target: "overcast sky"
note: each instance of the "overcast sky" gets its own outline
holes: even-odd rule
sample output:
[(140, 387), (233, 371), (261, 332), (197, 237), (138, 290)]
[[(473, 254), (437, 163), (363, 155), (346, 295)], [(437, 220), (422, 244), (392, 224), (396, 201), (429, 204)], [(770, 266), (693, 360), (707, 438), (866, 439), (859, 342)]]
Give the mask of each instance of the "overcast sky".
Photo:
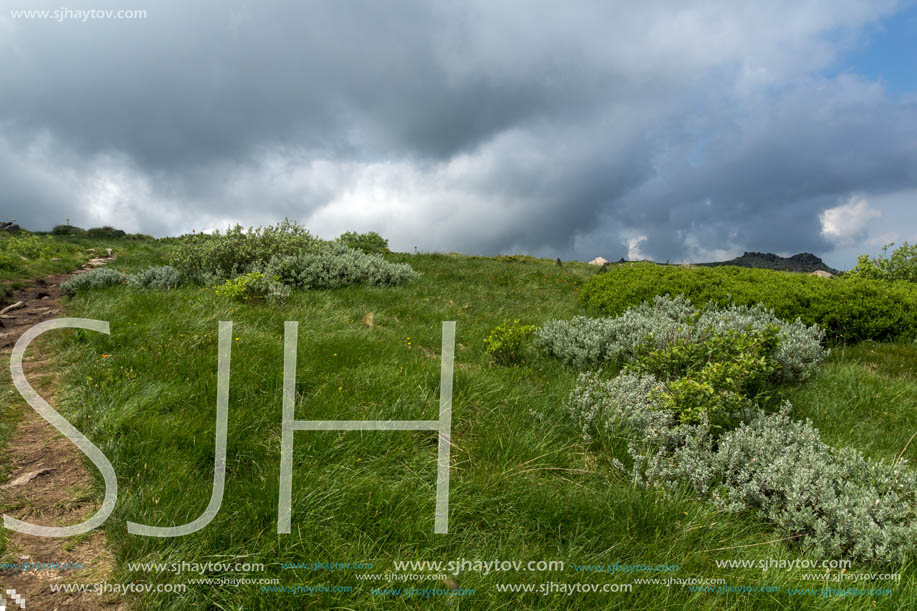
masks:
[(858, 252), (877, 252), (884, 242), (917, 239), (917, 15), (912, 3), (846, 0), (741, 2), (477, 1), (102, 2), (90, 0), (80, 10), (146, 10), (146, 18), (13, 17), (18, 9), (62, 10), (60, 1), (0, 0), (0, 217), (39, 231), (66, 221), (85, 227), (106, 224), (159, 236), (222, 228), (231, 223), (261, 226), (290, 216), (325, 238), (347, 231), (379, 231), (399, 250), (454, 251), (474, 254), (519, 253), (581, 259), (722, 260), (750, 250), (784, 253), (814, 252), (836, 267), (851, 267)]

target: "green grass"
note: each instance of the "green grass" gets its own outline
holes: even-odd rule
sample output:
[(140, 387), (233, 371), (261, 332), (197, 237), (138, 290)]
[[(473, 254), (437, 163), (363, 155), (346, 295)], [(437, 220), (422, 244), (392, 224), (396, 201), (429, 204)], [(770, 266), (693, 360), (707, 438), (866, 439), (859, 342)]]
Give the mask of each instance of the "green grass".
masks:
[(112, 248), (115, 253), (132, 252), (134, 260), (141, 260), (145, 256), (155, 258), (162, 248), (151, 240), (134, 240), (122, 238), (94, 238), (83, 235), (71, 236), (53, 236), (22, 231), (17, 233), (0, 232), (0, 304), (7, 304), (12, 292), (46, 276), (65, 273), (80, 267), (93, 257), (104, 256), (107, 248)]
[(902, 455), (913, 465), (917, 465), (917, 438), (911, 440), (917, 429), (917, 344), (880, 344), (873, 342), (865, 342), (852, 346), (834, 347), (831, 357), (819, 373), (817, 382), (793, 388), (788, 397), (794, 405), (796, 418), (809, 418), (816, 423), (825, 441), (836, 446), (849, 445), (857, 448), (868, 456), (893, 461)]
[[(283, 306), (228, 303), (202, 288), (143, 292), (120, 286), (79, 295), (70, 302), (67, 314), (110, 321), (111, 336), (73, 330), (54, 336), (59, 360), (67, 369), (62, 412), (106, 453), (119, 476), (119, 504), (104, 526), (117, 558), (116, 582), (183, 583), (190, 576), (128, 570), (128, 562), (260, 562), (267, 571), (242, 577), (278, 577), (283, 585), (351, 586), (350, 593), (272, 594), (255, 586), (225, 587), (192, 585), (185, 595), (162, 594), (133, 599), (138, 608), (297, 609), (301, 608), (612, 609), (755, 609), (914, 608), (917, 604), (917, 575), (907, 566), (893, 597), (822, 598), (808, 595), (692, 593), (684, 586), (635, 585), (631, 594), (498, 594), (496, 583), (623, 583), (654, 575), (575, 572), (574, 564), (678, 564), (677, 578), (723, 578), (729, 586), (821, 587), (798, 579), (804, 570), (717, 569), (716, 560), (792, 560), (804, 557), (753, 515), (725, 515), (686, 493), (668, 495), (634, 486), (611, 466), (612, 451), (584, 443), (563, 410), (576, 374), (529, 349), (520, 367), (500, 367), (489, 362), (482, 340), (507, 317), (529, 325), (582, 313), (576, 295), (595, 267), (518, 257), (394, 254), (386, 258), (409, 263), (424, 276), (406, 286), (298, 292)], [(914, 428), (914, 346), (865, 345), (835, 351), (821, 376), (807, 386), (790, 389), (800, 415), (812, 417), (831, 443), (853, 445), (877, 457), (894, 458)], [(437, 440), (433, 432), (299, 432), (295, 434), (292, 533), (276, 534), (281, 414), (283, 322), (300, 322), (296, 416), (300, 419), (436, 419), (438, 409), (440, 321), (457, 320), (449, 535), (433, 535)], [(462, 573), (454, 579), (476, 595), (446, 600), (371, 596), (370, 587), (397, 587), (397, 583), (358, 581), (354, 571), (281, 570), (281, 562), (373, 562), (373, 574), (391, 571), (395, 560), (563, 560), (565, 571)], [(203, 531), (167, 540), (126, 534), (125, 521), (164, 526), (188, 523), (206, 508), (212, 486), (218, 323), (221, 319), (234, 321), (226, 489), (220, 513)], [(157, 261), (156, 247), (119, 258), (117, 266), (132, 271)], [(888, 581), (862, 585), (834, 584), (830, 587), (887, 587)], [(415, 587), (444, 587), (428, 580)], [(372, 312), (373, 328), (360, 322)]]

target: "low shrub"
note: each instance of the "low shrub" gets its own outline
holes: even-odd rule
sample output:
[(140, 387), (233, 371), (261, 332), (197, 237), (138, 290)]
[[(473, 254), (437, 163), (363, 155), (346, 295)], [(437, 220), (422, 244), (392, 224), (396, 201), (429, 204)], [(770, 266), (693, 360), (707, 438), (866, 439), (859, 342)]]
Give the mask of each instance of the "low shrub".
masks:
[(256, 266), (262, 266), (275, 257), (295, 256), (307, 253), (315, 253), (324, 249), (324, 242), (312, 235), (303, 227), (286, 219), (275, 226), (244, 229), (240, 225), (227, 229), (224, 234), (217, 230), (211, 234), (196, 234), (181, 236), (170, 257), (169, 264), (175, 268), (189, 281), (207, 283), (214, 279), (227, 279), (256, 270)]
[(667, 383), (664, 388), (655, 390), (661, 400), (661, 408), (673, 414), (678, 424), (695, 424), (706, 422), (717, 432), (731, 428), (740, 422), (757, 408), (757, 404), (741, 390), (742, 381), (741, 377), (745, 372), (741, 365), (736, 363), (711, 363), (703, 370), (693, 375), (680, 378)]
[(282, 256), (274, 256), (265, 264), (254, 268), (268, 277), (276, 277), (281, 284), (291, 287), (309, 289), (335, 288), (355, 284), (374, 286), (391, 286), (401, 284), (414, 278), (418, 275), (408, 264), (388, 262), (378, 256), (372, 255), (338, 244), (329, 244), (321, 251)]
[(682, 338), (662, 348), (648, 346), (638, 351), (633, 361), (625, 367), (625, 371), (650, 376), (665, 383), (665, 387), (654, 389), (661, 401), (660, 407), (674, 413), (677, 423), (697, 423), (706, 417), (713, 429), (729, 428), (743, 419), (753, 410), (771, 402), (772, 390), (779, 364), (773, 357), (778, 341), (778, 327), (769, 325), (764, 330), (730, 331), (711, 334), (704, 338)]
[[(674, 413), (663, 409), (661, 393), (657, 392), (666, 387), (652, 376), (625, 372), (610, 380), (603, 379), (596, 372), (586, 372), (580, 374), (566, 404), (567, 411), (586, 441), (607, 432), (620, 433), (630, 436), (655, 434), (670, 435), (676, 428)], [(664, 440), (656, 439), (657, 444), (668, 445)]]
[[(304, 228), (288, 220), (277, 225), (245, 231), (238, 225), (222, 233), (184, 236), (170, 241), (176, 245), (170, 257), (170, 265), (150, 268), (129, 276), (128, 281), (132, 287), (159, 289), (174, 288), (186, 283), (201, 285), (221, 284), (215, 294), (234, 299), (265, 298), (272, 301), (281, 301), (289, 295), (292, 288), (312, 289), (335, 288), (355, 284), (374, 286), (393, 286), (415, 278), (418, 274), (407, 264), (389, 262), (380, 257), (346, 246), (339, 242), (325, 242), (313, 236)], [(80, 289), (91, 286), (81, 282)]]
[[(657, 297), (652, 305), (646, 303), (604, 323), (609, 335), (592, 338), (593, 343), (604, 345), (606, 354), (615, 354), (625, 379), (636, 378), (652, 384), (647, 399), (655, 410), (669, 412), (673, 426), (697, 424), (703, 422), (717, 434), (749, 418), (756, 410), (774, 407), (779, 401), (778, 383), (804, 378), (813, 374), (826, 354), (820, 343), (822, 336), (817, 327), (806, 328), (799, 323), (786, 324), (760, 308), (731, 307), (722, 309), (712, 307), (697, 312), (685, 298)], [(803, 361), (798, 354), (779, 351), (781, 338), (793, 334), (796, 343), (806, 344), (804, 352), (811, 361)], [(555, 330), (541, 336), (543, 346), (551, 347), (553, 341), (562, 336)], [(591, 410), (592, 416), (577, 415), (576, 421), (587, 424), (586, 433), (599, 412)]]
[[(736, 428), (714, 437), (707, 417), (700, 417), (695, 424), (679, 424), (674, 413), (666, 409), (659, 390), (666, 385), (651, 376), (627, 372), (607, 381), (592, 373), (581, 374), (568, 402), (568, 410), (586, 437), (602, 434), (627, 437), (632, 466), (629, 471), (636, 483), (670, 490), (690, 486), (698, 494), (711, 500), (719, 509), (729, 512), (756, 511), (801, 547), (825, 557), (844, 557), (880, 564), (900, 564), (913, 560), (917, 547), (917, 475), (902, 461), (895, 464), (867, 460), (854, 449), (834, 449), (823, 443), (811, 422), (794, 422), (789, 416), (789, 403), (777, 414), (758, 412)], [(624, 465), (616, 460), (615, 465), (624, 470)]]
[(607, 361), (620, 363), (630, 358), (638, 347), (645, 343), (649, 337), (665, 338), (674, 337), (687, 325), (693, 324), (697, 317), (697, 312), (690, 302), (682, 297), (658, 297), (651, 303), (642, 303), (624, 312), (618, 317), (595, 318), (576, 316), (569, 320), (550, 320), (537, 330), (535, 336), (535, 345), (548, 354), (558, 358), (567, 364), (579, 368), (588, 368), (602, 365)]
[(390, 252), (388, 248), (388, 240), (375, 232), (362, 233), (346, 232), (337, 238), (338, 242), (348, 247), (370, 254), (384, 254)]
[(879, 341), (912, 339), (917, 337), (917, 286), (905, 283), (890, 283), (863, 277), (857, 274), (829, 280), (808, 275), (728, 266), (687, 268), (678, 266), (664, 266), (647, 263), (617, 265), (587, 282), (581, 293), (581, 299), (588, 308), (609, 316), (617, 316), (635, 305), (659, 295), (684, 295), (696, 303), (713, 303), (751, 306), (761, 303), (777, 317), (786, 320), (799, 319), (807, 325), (817, 324), (824, 328), (828, 339), (833, 342), (855, 342), (868, 339)]
[(74, 276), (65, 282), (61, 284), (61, 292), (65, 295), (74, 295), (80, 291), (103, 288), (126, 283), (128, 280), (128, 275), (111, 268), (101, 267)]
[(289, 289), (278, 282), (276, 277), (272, 278), (259, 272), (251, 272), (225, 281), (222, 285), (216, 287), (214, 291), (217, 296), (237, 301), (263, 299), (268, 299), (272, 301), (280, 301), (288, 296)]
[(714, 503), (725, 511), (737, 512), (754, 509), (788, 535), (805, 537), (806, 547), (825, 557), (843, 556), (883, 564), (901, 564), (913, 558), (917, 549), (917, 476), (903, 461), (896, 464), (867, 460), (853, 448), (835, 449), (822, 442), (811, 421), (795, 422), (786, 414), (761, 416), (721, 438), (716, 451), (711, 457), (709, 471)]
[(737, 363), (752, 360), (759, 361), (757, 380), (763, 384), (780, 366), (773, 357), (779, 342), (779, 328), (775, 325), (769, 325), (762, 329), (750, 329), (743, 331), (732, 329), (717, 331), (710, 327), (699, 327), (690, 336), (678, 338), (660, 347), (649, 341), (636, 349), (632, 362), (625, 368), (640, 373), (651, 374), (666, 381), (698, 373), (712, 363)]
[(499, 365), (512, 365), (517, 363), (521, 360), (523, 343), (537, 328), (533, 325), (522, 325), (519, 320), (507, 320), (496, 326), (484, 340), (485, 350)]
[(181, 285), (181, 277), (178, 270), (170, 266), (158, 266), (148, 268), (134, 274), (129, 275), (128, 280), (128, 284), (133, 287), (149, 289), (162, 290), (177, 288)]
[(687, 342), (703, 348), (702, 343), (707, 338), (737, 332), (763, 332), (769, 328), (776, 328), (776, 343), (770, 355), (779, 365), (776, 381), (803, 380), (810, 376), (827, 354), (822, 345), (824, 334), (816, 325), (808, 326), (799, 321), (785, 322), (760, 305), (718, 307), (712, 304), (698, 310), (686, 297), (656, 296), (651, 300), (629, 308), (618, 317), (594, 318), (578, 316), (568, 320), (551, 320), (535, 332), (535, 343), (538, 348), (570, 365), (581, 369), (597, 367), (609, 362), (619, 365), (632, 361), (638, 353), (654, 349), (661, 350), (678, 342)]
[(355, 243), (367, 250), (385, 249), (386, 241), (375, 233), (364, 234), (346, 233), (336, 242), (326, 242), (312, 235), (303, 227), (287, 219), (278, 225), (246, 230), (237, 225), (223, 233), (182, 236), (170, 258), (170, 264), (189, 282), (207, 284), (232, 279), (242, 275), (261, 274), (257, 282), (249, 278), (264, 296), (276, 300), (283, 299), (291, 288), (316, 289), (333, 288), (356, 284), (375, 286), (388, 286), (400, 284), (417, 276), (408, 264), (389, 263), (380, 257), (346, 245), (345, 241)]

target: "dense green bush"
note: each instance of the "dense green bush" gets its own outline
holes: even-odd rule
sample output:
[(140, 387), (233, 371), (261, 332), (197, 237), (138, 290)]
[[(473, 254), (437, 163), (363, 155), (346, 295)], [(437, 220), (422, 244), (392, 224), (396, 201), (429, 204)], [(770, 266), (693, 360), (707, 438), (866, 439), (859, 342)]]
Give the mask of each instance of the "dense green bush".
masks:
[(281, 301), (288, 295), (289, 289), (278, 282), (276, 278), (266, 276), (260, 272), (251, 272), (225, 281), (222, 285), (215, 288), (215, 295), (237, 301), (261, 299), (268, 299), (274, 301)]
[(758, 412), (736, 428), (715, 437), (706, 418), (700, 418), (697, 424), (679, 424), (674, 413), (666, 409), (659, 389), (665, 385), (651, 376), (626, 372), (609, 381), (592, 372), (581, 374), (568, 402), (568, 411), (587, 436), (599, 434), (629, 438), (628, 451), (633, 463), (629, 469), (615, 458), (616, 468), (627, 471), (636, 483), (671, 490), (689, 486), (724, 511), (735, 512), (754, 510), (805, 549), (827, 557), (847, 557), (881, 564), (902, 563), (912, 560), (917, 549), (917, 476), (902, 460), (896, 464), (868, 461), (853, 449), (837, 450), (823, 443), (811, 422), (794, 422), (788, 417), (789, 403), (780, 414)]
[(495, 327), (484, 341), (486, 353), (492, 357), (500, 365), (511, 365), (517, 363), (521, 360), (523, 343), (537, 328), (533, 325), (522, 325), (519, 320), (507, 320)]
[(20, 256), (4, 251), (0, 251), (0, 270), (16, 271), (20, 269), (21, 261)]
[(22, 232), (12, 235), (0, 232), (0, 270), (18, 271), (23, 264), (41, 259), (48, 259), (72, 255), (81, 250), (78, 246), (58, 241), (50, 236), (40, 236)]
[(52, 238), (33, 235), (24, 233), (16, 235), (0, 238), (0, 251), (26, 259), (37, 259), (45, 255), (53, 254), (58, 250), (59, 246)]
[(910, 245), (905, 241), (904, 244), (892, 252), (890, 257), (887, 252), (895, 243), (891, 243), (884, 246), (880, 257), (870, 258), (868, 254), (859, 255), (857, 266), (847, 274), (869, 279), (891, 281), (903, 281), (917, 284), (917, 245)]
[(87, 233), (85, 229), (67, 224), (68, 225), (57, 225), (52, 229), (51, 233), (54, 235), (79, 235)]
[(118, 238), (123, 237), (127, 234), (125, 231), (108, 226), (91, 228), (86, 231), (86, 236), (93, 238)]
[(85, 272), (74, 276), (65, 282), (61, 284), (61, 292), (65, 295), (73, 295), (84, 290), (97, 289), (126, 283), (129, 280), (127, 275), (112, 268), (102, 267)]
[(772, 357), (779, 342), (777, 326), (769, 326), (764, 329), (741, 332), (733, 330), (708, 335), (702, 339), (696, 337), (680, 339), (660, 349), (650, 345), (638, 351), (633, 360), (624, 370), (639, 375), (649, 375), (666, 384), (655, 390), (661, 400), (661, 408), (674, 413), (677, 423), (697, 423), (706, 417), (712, 428), (723, 429), (737, 423), (755, 408), (770, 402), (772, 390), (780, 364)]
[(853, 342), (869, 339), (878, 341), (917, 338), (917, 286), (901, 283), (891, 283), (855, 276), (827, 280), (809, 275), (725, 266), (713, 268), (699, 267), (662, 266), (646, 263), (618, 265), (588, 281), (581, 293), (582, 302), (594, 311), (614, 316), (635, 305), (659, 295), (685, 295), (696, 303), (705, 303), (712, 300), (721, 304), (754, 305), (760, 303), (772, 310), (777, 317), (787, 320), (799, 319), (806, 324), (818, 324), (824, 328), (830, 341)]
[(222, 232), (216, 231), (211, 234), (195, 234), (182, 236), (170, 257), (169, 263), (179, 271), (185, 279), (194, 282), (209, 282), (228, 279), (254, 270), (255, 266), (267, 264), (274, 257), (292, 256), (319, 252), (325, 248), (325, 243), (309, 233), (306, 228), (286, 219), (275, 226), (244, 229), (239, 225)]
[(338, 242), (348, 247), (362, 251), (369, 254), (383, 254), (389, 252), (388, 245), (388, 240), (375, 232), (362, 233), (346, 232), (337, 238)]
[(25, 257), (14, 252), (7, 251), (0, 249), (0, 271), (4, 271), (19, 272), (23, 270), (24, 266), (27, 261)]
[(648, 349), (663, 349), (677, 342), (686, 341), (703, 349), (703, 342), (711, 336), (751, 330), (763, 331), (771, 327), (777, 327), (777, 344), (770, 356), (779, 364), (778, 381), (802, 380), (810, 376), (826, 355), (822, 342), (825, 334), (816, 326), (808, 326), (797, 320), (791, 323), (779, 319), (770, 311), (760, 306), (736, 306), (695, 308), (686, 297), (659, 296), (626, 310), (620, 316), (603, 318), (575, 317), (569, 320), (551, 320), (536, 331), (535, 342), (540, 349), (570, 365), (581, 368), (596, 367), (608, 362), (620, 365), (633, 361), (638, 352), (644, 352)]
[(669, 380), (701, 372), (709, 363), (730, 362), (739, 362), (747, 358), (760, 359), (772, 364), (767, 366), (767, 373), (758, 381), (765, 382), (780, 366), (773, 357), (779, 342), (779, 328), (775, 325), (770, 325), (762, 329), (750, 329), (746, 331), (729, 330), (716, 332), (709, 328), (701, 328), (699, 332), (688, 337), (682, 337), (662, 347), (658, 347), (651, 343), (642, 344), (636, 351), (632, 361), (626, 368), (637, 373), (653, 375), (661, 380)]

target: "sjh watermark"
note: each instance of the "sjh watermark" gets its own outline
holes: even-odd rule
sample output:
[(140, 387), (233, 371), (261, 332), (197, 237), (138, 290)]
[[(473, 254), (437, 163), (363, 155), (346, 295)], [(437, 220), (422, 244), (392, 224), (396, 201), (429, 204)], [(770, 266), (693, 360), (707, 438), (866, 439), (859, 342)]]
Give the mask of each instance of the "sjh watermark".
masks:
[(416, 571), (438, 572), (443, 571), (454, 575), (458, 575), (463, 572), (475, 572), (487, 576), (490, 572), (527, 571), (564, 571), (564, 561), (556, 560), (534, 560), (526, 562), (519, 560), (469, 560), (462, 557), (454, 560), (446, 561), (394, 561), (395, 571), (403, 571), (407, 570)]
[[(448, 533), (449, 486), (455, 329), (456, 321), (442, 321), (442, 338), (439, 419), (406, 421), (296, 420), (294, 416), (298, 330), (298, 321), (286, 321), (284, 328), (284, 367), (282, 399), (282, 429), (278, 518), (277, 533), (290, 534), (294, 431), (375, 430), (433, 430), (438, 432), (437, 482), (435, 499), (434, 534)], [(82, 523), (63, 527), (40, 526), (22, 521), (7, 515), (3, 515), (4, 527), (26, 534), (45, 537), (66, 537), (85, 533), (104, 523), (114, 509), (117, 498), (117, 478), (114, 469), (104, 453), (46, 402), (26, 380), (23, 370), (23, 358), (26, 348), (38, 335), (54, 329), (75, 328), (110, 334), (108, 321), (79, 318), (62, 318), (42, 322), (28, 329), (16, 342), (11, 355), (10, 368), (14, 385), (32, 408), (80, 449), (102, 473), (105, 485), (105, 495), (102, 505), (94, 515)], [(132, 534), (156, 537), (171, 537), (187, 535), (202, 529), (212, 521), (221, 507), (225, 485), (228, 407), (232, 321), (219, 321), (218, 370), (214, 479), (211, 497), (208, 506), (198, 518), (186, 524), (166, 527), (144, 525), (127, 521), (127, 531)]]
[(175, 574), (181, 574), (185, 572), (189, 572), (203, 575), (208, 572), (264, 572), (264, 563), (247, 563), (213, 562), (209, 561), (204, 563), (181, 561), (169, 563), (128, 563), (128, 570), (132, 571), (157, 572), (169, 572)]
[(13, 19), (32, 19), (53, 20), (58, 22), (69, 21), (78, 21), (85, 22), (91, 19), (147, 19), (147, 10), (103, 10), (93, 9), (85, 10), (62, 7), (55, 10), (9, 10)]
[(789, 571), (795, 569), (815, 569), (819, 568), (830, 569), (848, 569), (852, 567), (852, 561), (848, 559), (788, 559), (767, 558), (755, 560), (715, 560), (717, 568), (757, 568), (764, 572), (772, 569)]
[(22, 572), (31, 571), (62, 570), (78, 570), (84, 568), (83, 563), (78, 563), (66, 562), (62, 563), (52, 562), (30, 562), (6, 563), (0, 563), (0, 570), (18, 570)]

